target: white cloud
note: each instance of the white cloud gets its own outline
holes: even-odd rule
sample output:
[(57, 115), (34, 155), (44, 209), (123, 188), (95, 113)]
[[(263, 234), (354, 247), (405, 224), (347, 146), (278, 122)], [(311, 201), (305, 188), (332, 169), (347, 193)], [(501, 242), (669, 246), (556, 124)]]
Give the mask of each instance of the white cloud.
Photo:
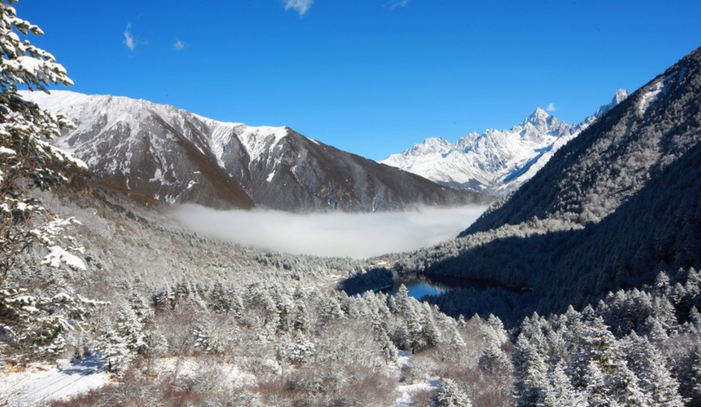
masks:
[(183, 225), (198, 233), (222, 240), (273, 251), (312, 255), (364, 258), (391, 252), (405, 251), (430, 246), (455, 237), (461, 231), (468, 227), (487, 207), (477, 206), (447, 209), (427, 208), (412, 211), (365, 214), (353, 214), (341, 213), (300, 215), (274, 211), (219, 211), (195, 205), (185, 205), (177, 208), (173, 216)]
[(395, 0), (391, 2), (389, 7), (393, 10), (398, 8), (400, 7), (404, 7), (408, 4), (409, 0)]
[(180, 51), (183, 50), (185, 47), (185, 43), (178, 39), (177, 39), (175, 43), (174, 42), (173, 47), (176, 51)]
[(134, 51), (136, 46), (136, 43), (134, 38), (132, 34), (131, 33), (131, 23), (128, 23), (124, 32), (124, 38), (125, 36), (124, 42), (128, 48), (132, 51)]
[(550, 112), (554, 112), (556, 109), (556, 107), (554, 103), (549, 103), (546, 108), (546, 110)]
[(304, 15), (309, 9), (314, 2), (314, 0), (285, 0), (285, 10), (295, 9), (294, 10), (298, 11), (300, 16)]

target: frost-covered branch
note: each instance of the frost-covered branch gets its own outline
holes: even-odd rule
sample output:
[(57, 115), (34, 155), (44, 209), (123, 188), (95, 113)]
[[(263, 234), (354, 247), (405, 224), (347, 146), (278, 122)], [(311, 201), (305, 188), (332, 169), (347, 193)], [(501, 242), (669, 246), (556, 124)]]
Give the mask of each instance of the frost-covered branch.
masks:
[(36, 104), (23, 100), (18, 92), (18, 86), (25, 86), (30, 89), (48, 92), (47, 87), (52, 84), (73, 85), (63, 66), (57, 63), (53, 55), (20, 38), (29, 34), (44, 35), (40, 28), (17, 17), (14, 7), (16, 0), (0, 0), (0, 245), (0, 283), (4, 282), (8, 272), (14, 265), (16, 255), (25, 250), (36, 239), (52, 251), (46, 263), (53, 266), (58, 259), (80, 269), (79, 259), (57, 246), (49, 237), (51, 228), (64, 221), (53, 217), (28, 193), (31, 186), (44, 190), (51, 189), (66, 182), (70, 169), (86, 170), (87, 166), (73, 155), (51, 145), (48, 140), (61, 135), (62, 129), (74, 127), (72, 123), (65, 118), (40, 109)]

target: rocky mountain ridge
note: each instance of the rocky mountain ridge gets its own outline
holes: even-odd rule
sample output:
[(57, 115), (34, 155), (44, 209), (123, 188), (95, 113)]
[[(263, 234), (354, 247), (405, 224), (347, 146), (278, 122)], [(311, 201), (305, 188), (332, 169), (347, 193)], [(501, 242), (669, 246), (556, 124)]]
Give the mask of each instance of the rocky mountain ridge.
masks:
[(550, 158), (554, 152), (578, 135), (599, 117), (628, 97), (628, 92), (620, 89), (610, 103), (601, 107), (591, 116), (580, 123), (570, 125), (560, 121), (554, 116), (539, 107), (521, 123), (507, 130), (488, 129), (482, 134), (474, 132), (453, 143), (441, 138), (430, 138), (406, 151), (392, 155), (381, 162), (425, 177), (435, 182), (459, 188), (465, 188), (496, 196), (503, 196), (516, 189), (532, 177)]
[(206, 118), (169, 106), (115, 96), (92, 96), (66, 91), (53, 91), (51, 95), (35, 92), (22, 94), (28, 99), (53, 112), (65, 115), (78, 126), (56, 142), (58, 146), (74, 153), (85, 161), (97, 176), (117, 189), (169, 204), (194, 203), (216, 208), (249, 208), (254, 206), (296, 212), (339, 210), (354, 212), (366, 212), (396, 210), (425, 205), (445, 206), (484, 202), (485, 198), (471, 192), (461, 191), (438, 185), (421, 177), (350, 154), (303, 136), (288, 127), (249, 126), (239, 123), (225, 123)]

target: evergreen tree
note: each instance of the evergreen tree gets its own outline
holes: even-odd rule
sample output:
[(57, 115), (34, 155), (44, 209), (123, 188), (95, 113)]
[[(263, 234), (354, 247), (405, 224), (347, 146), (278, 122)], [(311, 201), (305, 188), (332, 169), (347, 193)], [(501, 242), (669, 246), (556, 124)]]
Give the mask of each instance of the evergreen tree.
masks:
[(518, 398), (518, 407), (527, 407), (540, 405), (544, 402), (546, 394), (548, 390), (547, 367), (543, 357), (538, 351), (537, 347), (533, 345), (526, 339), (526, 335), (520, 334), (517, 340), (513, 355), (514, 373), (515, 378), (514, 383), (515, 396)]
[(306, 306), (302, 298), (295, 299), (294, 316), (292, 324), (294, 329), (299, 331), (305, 333), (309, 332), (311, 328), (309, 317)]
[(465, 393), (461, 390), (453, 380), (449, 379), (444, 379), (435, 397), (434, 407), (471, 407), (472, 403)]
[(441, 333), (436, 325), (429, 306), (428, 310), (424, 310), (422, 321), (422, 338), (424, 343), (429, 347), (435, 347), (440, 343), (441, 339)]
[(51, 54), (33, 45), (27, 40), (22, 41), (17, 33), (24, 35), (44, 35), (39, 27), (17, 17), (13, 4), (17, 0), (1, 0), (0, 5), (0, 53), (2, 57), (2, 68), (0, 72), (0, 285), (16, 261), (16, 256), (34, 242), (42, 243), (53, 252), (44, 260), (54, 267), (63, 262), (74, 268), (86, 268), (79, 259), (61, 248), (53, 228), (67, 225), (66, 221), (50, 215), (29, 193), (29, 185), (45, 190), (53, 188), (65, 182), (70, 167), (87, 169), (86, 165), (72, 155), (49, 144), (50, 139), (60, 136), (61, 130), (73, 126), (70, 121), (60, 116), (56, 116), (23, 99), (18, 92), (18, 85), (24, 85), (30, 89), (48, 92), (47, 87), (51, 84), (73, 85), (63, 66), (57, 63)]
[(689, 362), (688, 374), (685, 378), (686, 383), (685, 396), (690, 398), (690, 405), (701, 405), (701, 344), (697, 343), (690, 357)]
[(393, 299), (397, 313), (407, 313), (408, 304), (410, 300), (407, 287), (403, 284), (401, 284), (397, 291), (397, 292)]
[(408, 300), (403, 307), (404, 309), (404, 319), (408, 336), (407, 341), (412, 353), (415, 353), (421, 346), (423, 329), (418, 312), (415, 307), (414, 302)]
[(498, 345), (494, 342), (490, 342), (481, 354), (477, 365), (485, 372), (490, 375), (500, 375), (498, 376), (508, 375), (511, 370), (511, 363), (508, 357)]
[(650, 397), (649, 406), (654, 407), (680, 407), (684, 406), (682, 398), (679, 393), (679, 385), (677, 381), (671, 374), (667, 368), (665, 360), (662, 354), (644, 338), (632, 333), (625, 341), (623, 346), (630, 369), (637, 375), (639, 387)]
[(549, 375), (549, 382), (542, 405), (545, 407), (579, 407), (585, 405), (585, 399), (581, 392), (575, 390), (566, 374), (563, 364), (558, 363), (553, 371)]

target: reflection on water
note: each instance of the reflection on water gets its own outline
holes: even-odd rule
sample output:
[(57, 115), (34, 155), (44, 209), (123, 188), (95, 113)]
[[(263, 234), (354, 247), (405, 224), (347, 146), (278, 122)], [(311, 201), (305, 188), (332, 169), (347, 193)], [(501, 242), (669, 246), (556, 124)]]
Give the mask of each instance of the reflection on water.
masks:
[(398, 291), (401, 285), (404, 285), (408, 290), (408, 295), (417, 299), (420, 299), (427, 295), (438, 295), (448, 291), (451, 287), (430, 282), (427, 278), (411, 277), (408, 278), (395, 276), (393, 285), (390, 289), (382, 291), (388, 292), (392, 295), (395, 295)]
[[(368, 290), (379, 291), (395, 295), (403, 284), (408, 290), (408, 295), (419, 300), (426, 296), (434, 296), (442, 294), (452, 289), (465, 288), (470, 288), (482, 291), (488, 288), (498, 288), (511, 291), (522, 292), (521, 290), (506, 287), (497, 283), (487, 281), (434, 275), (412, 274), (399, 275), (396, 271), (391, 273), (383, 269), (378, 269), (361, 276), (365, 279), (357, 277), (345, 281), (341, 288), (349, 295), (360, 295)], [(391, 278), (392, 285), (387, 284)]]

